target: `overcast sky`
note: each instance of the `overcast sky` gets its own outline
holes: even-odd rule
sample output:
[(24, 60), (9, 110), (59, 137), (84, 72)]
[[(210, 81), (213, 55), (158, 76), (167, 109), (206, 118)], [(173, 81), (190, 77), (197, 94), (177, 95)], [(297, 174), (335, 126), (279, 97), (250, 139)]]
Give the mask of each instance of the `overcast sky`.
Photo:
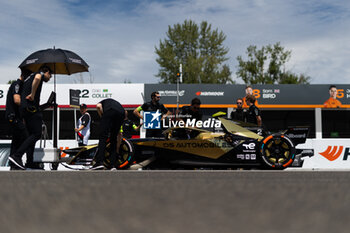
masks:
[[(127, 80), (133, 83), (155, 83), (159, 81), (155, 76), (159, 68), (156, 62), (155, 47), (166, 37), (167, 27), (190, 19), (199, 24), (205, 20), (213, 27), (223, 31), (227, 38), (224, 43), (229, 49), (229, 59), (227, 63), (231, 69), (233, 79), (240, 83), (236, 78), (237, 55), (245, 56), (246, 48), (250, 45), (262, 46), (279, 42), (286, 49), (292, 51), (292, 57), (287, 67), (297, 74), (303, 73), (311, 77), (311, 84), (350, 83), (350, 1), (340, 0), (184, 0), (74, 0), (0, 0), (0, 84), (19, 77), (18, 65), (30, 54), (35, 51), (53, 47), (66, 49), (76, 52), (90, 65), (90, 73), (83, 73), (84, 82), (89, 82), (90, 74), (96, 83), (119, 83)], [(73, 83), (79, 77), (60, 76), (57, 83)]]

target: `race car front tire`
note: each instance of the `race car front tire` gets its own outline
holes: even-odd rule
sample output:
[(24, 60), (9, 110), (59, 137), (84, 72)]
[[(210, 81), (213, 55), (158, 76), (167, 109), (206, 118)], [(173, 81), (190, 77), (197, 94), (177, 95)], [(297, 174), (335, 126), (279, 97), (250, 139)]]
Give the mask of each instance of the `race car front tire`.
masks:
[(293, 163), (295, 156), (295, 148), (291, 140), (286, 136), (282, 134), (273, 134), (275, 135), (270, 135), (265, 138), (262, 142), (260, 147), (260, 151), (261, 157), (266, 168), (279, 170), (284, 169), (291, 165)]

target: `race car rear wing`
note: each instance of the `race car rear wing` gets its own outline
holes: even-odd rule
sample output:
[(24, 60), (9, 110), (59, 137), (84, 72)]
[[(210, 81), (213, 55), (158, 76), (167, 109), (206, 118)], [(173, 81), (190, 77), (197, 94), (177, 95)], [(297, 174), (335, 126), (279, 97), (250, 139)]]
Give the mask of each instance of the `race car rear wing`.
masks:
[(309, 127), (303, 127), (298, 126), (294, 127), (288, 127), (288, 129), (283, 132), (285, 135), (293, 141), (294, 145), (296, 145), (300, 144), (305, 143), (306, 140), (309, 133)]

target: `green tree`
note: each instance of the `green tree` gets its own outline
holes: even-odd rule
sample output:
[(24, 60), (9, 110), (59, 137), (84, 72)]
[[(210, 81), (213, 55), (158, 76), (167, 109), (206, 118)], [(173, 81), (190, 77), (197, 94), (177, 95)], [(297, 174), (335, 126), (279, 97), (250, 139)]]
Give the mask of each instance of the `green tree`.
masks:
[(211, 25), (204, 21), (198, 26), (195, 22), (185, 20), (183, 24), (176, 24), (172, 27), (168, 26), (167, 38), (160, 40), (159, 47), (155, 47), (155, 51), (158, 56), (156, 60), (160, 67), (158, 74), (156, 76), (160, 78), (160, 83), (177, 83), (177, 74), (179, 71), (179, 65), (182, 64), (183, 76), (183, 83), (217, 83), (219, 84), (232, 83), (231, 72), (227, 64), (222, 64), (229, 59), (226, 56), (229, 50), (223, 44), (226, 37), (222, 31), (219, 32), (218, 29), (212, 30)]
[(240, 56), (237, 57), (238, 63), (238, 68), (236, 73), (237, 77), (242, 79), (246, 84), (308, 84), (310, 79), (311, 78), (303, 74), (298, 75), (286, 70), (285, 64), (290, 60), (291, 56), (291, 51), (287, 50), (287, 51), (277, 42), (276, 44), (272, 45), (263, 46), (261, 49), (257, 49), (257, 47), (252, 45), (248, 47), (246, 53), (249, 59), (246, 61)]

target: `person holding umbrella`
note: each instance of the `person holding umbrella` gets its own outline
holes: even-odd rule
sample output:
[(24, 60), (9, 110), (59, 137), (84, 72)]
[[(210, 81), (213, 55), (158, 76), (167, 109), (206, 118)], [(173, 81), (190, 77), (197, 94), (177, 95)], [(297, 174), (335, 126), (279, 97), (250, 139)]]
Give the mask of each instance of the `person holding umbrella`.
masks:
[[(69, 75), (81, 72), (88, 72), (88, 65), (80, 56), (75, 53), (71, 51), (53, 47), (55, 48), (51, 48), (37, 51), (29, 55), (18, 67), (22, 69), (27, 69), (33, 72), (38, 72), (43, 65), (49, 67), (52, 71), (54, 82), (54, 91), (56, 94), (56, 79), (55, 75), (58, 74)], [(57, 132), (57, 106), (56, 101), (54, 98), (53, 119), (53, 145), (55, 149), (58, 145)]]
[(42, 121), (43, 117), (39, 107), (41, 91), (43, 82), (47, 82), (51, 79), (52, 70), (46, 66), (41, 66), (40, 71), (32, 74), (24, 80), (22, 93), (21, 94), (21, 102), (20, 111), (24, 119), (25, 125), (29, 135), (24, 141), (14, 154), (10, 155), (9, 159), (16, 168), (19, 169), (25, 170), (25, 166), (23, 165), (22, 158), (23, 154), (27, 151), (27, 167), (34, 168), (33, 161), (33, 155), (36, 142), (40, 139), (41, 135), (42, 125)]

